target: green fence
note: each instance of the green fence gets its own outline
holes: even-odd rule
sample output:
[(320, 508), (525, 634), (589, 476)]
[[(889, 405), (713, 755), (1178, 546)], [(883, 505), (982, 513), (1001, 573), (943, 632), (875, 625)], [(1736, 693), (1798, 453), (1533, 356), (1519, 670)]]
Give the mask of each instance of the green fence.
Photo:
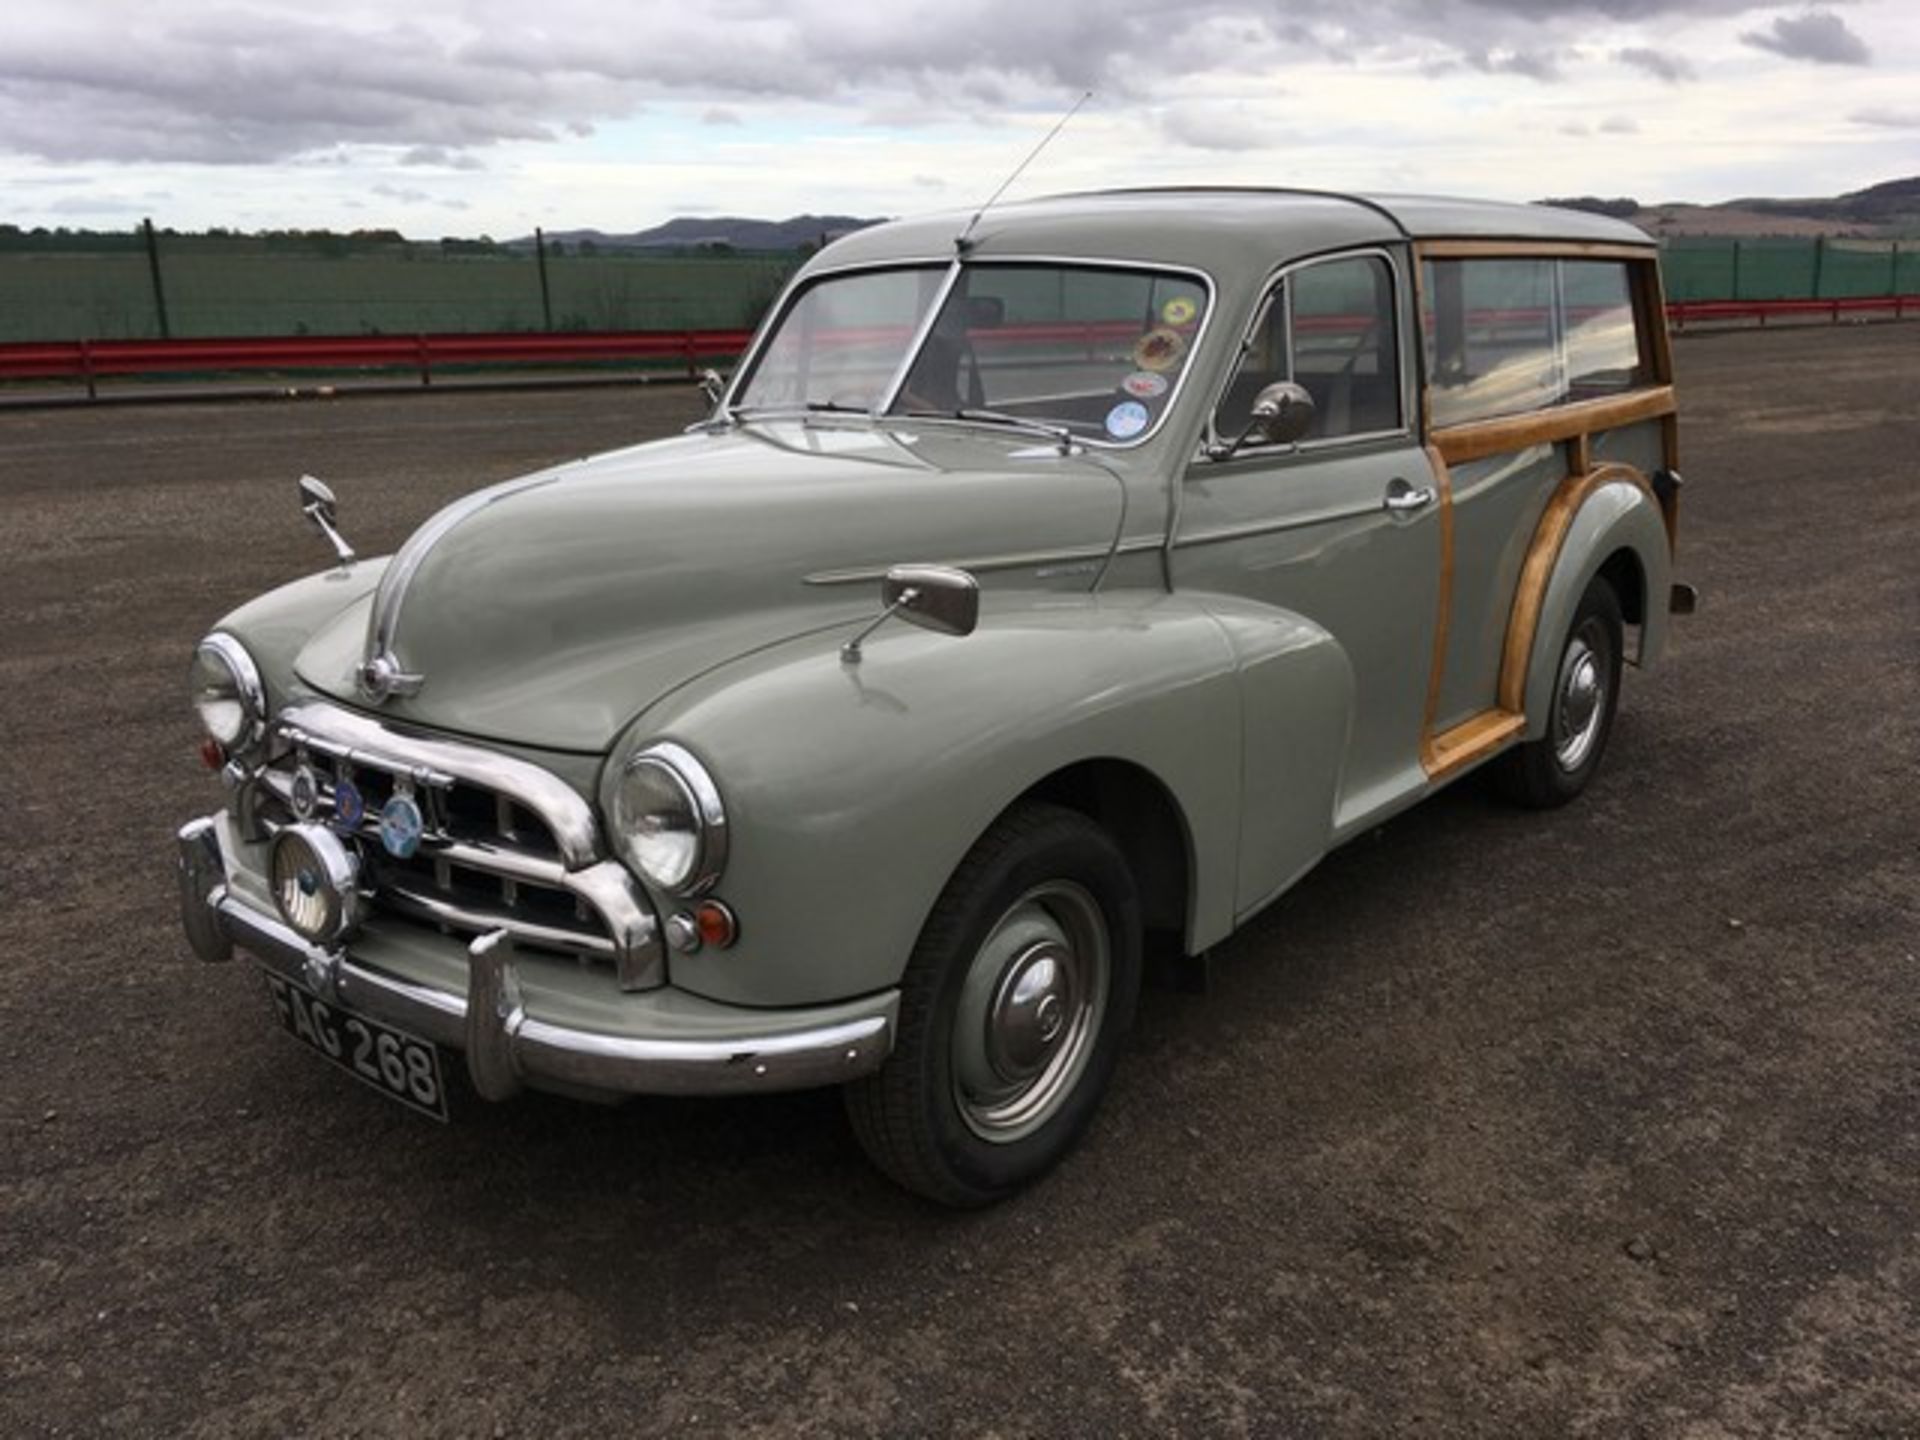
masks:
[[(497, 331), (725, 329), (751, 327), (799, 262), (798, 256), (585, 254), (549, 249), (543, 288), (540, 262), (532, 250), (466, 244), (392, 244), (342, 251), (341, 243), (159, 235), (152, 256), (139, 233), (66, 240), (66, 248), (36, 248), (39, 238), (15, 231), (0, 250), (0, 341), (441, 333)], [(1826, 239), (1675, 239), (1663, 245), (1667, 295), (1672, 301), (1839, 298), (1920, 293), (1920, 245)]]
[(1667, 298), (1672, 301), (1834, 299), (1920, 293), (1920, 244), (1819, 238), (1768, 238), (1739, 240), (1674, 238), (1663, 243), (1663, 269)]
[(0, 252), (0, 341), (434, 333), (438, 332), (729, 329), (753, 326), (798, 263), (797, 257), (548, 255), (544, 288), (539, 261), (530, 253), (443, 254), (428, 246), (340, 256), (207, 250), (161, 236), (157, 293), (146, 250), (72, 253)]

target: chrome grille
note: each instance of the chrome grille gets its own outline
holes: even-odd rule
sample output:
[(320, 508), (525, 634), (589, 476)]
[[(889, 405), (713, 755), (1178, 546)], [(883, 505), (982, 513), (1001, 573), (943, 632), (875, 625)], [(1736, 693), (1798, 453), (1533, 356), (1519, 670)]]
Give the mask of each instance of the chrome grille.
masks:
[[(612, 965), (623, 989), (645, 989), (664, 981), (663, 956), (651, 910), (623, 866), (598, 856), (591, 812), (556, 776), (511, 757), (449, 741), (399, 731), (365, 716), (320, 702), (290, 706), (275, 726), (271, 760), (255, 775), (255, 821), (265, 831), (299, 817), (328, 823), (356, 840), (377, 916), (431, 927), (464, 941), (503, 929), (517, 947)], [(404, 858), (388, 853), (380, 838), (380, 811), (404, 789), (420, 809), (424, 829), (417, 850)], [(341, 784), (349, 781), (364, 801), (362, 819), (349, 829), (341, 824), (336, 804)], [(315, 783), (305, 788), (296, 782), (303, 772)]]

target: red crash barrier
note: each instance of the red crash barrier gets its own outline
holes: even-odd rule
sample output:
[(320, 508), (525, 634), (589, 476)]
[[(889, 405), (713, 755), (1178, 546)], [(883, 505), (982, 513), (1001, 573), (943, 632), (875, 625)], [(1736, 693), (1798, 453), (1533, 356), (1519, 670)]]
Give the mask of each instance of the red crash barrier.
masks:
[(17, 343), (0, 345), (0, 379), (76, 379), (91, 385), (99, 377), (181, 372), (273, 371), (390, 368), (417, 370), (423, 383), (430, 383), (434, 367), (458, 365), (536, 365), (622, 361), (673, 361), (693, 375), (703, 363), (731, 359), (746, 348), (751, 331), (448, 334), (401, 336), (295, 337)]
[(1900, 319), (1909, 313), (1920, 315), (1920, 295), (1755, 301), (1710, 301), (1670, 302), (1667, 307), (1670, 323), (1675, 330), (1684, 329), (1688, 323), (1753, 321), (1764, 327), (1770, 319), (1802, 319), (1824, 317), (1837, 324), (1843, 317), (1884, 316)]

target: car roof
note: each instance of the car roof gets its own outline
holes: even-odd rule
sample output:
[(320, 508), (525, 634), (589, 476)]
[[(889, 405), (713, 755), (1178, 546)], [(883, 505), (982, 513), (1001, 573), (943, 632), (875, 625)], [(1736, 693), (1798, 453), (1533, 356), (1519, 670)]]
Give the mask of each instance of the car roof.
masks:
[[(1554, 207), (1415, 195), (1366, 195), (1273, 188), (1198, 187), (1114, 190), (1058, 195), (994, 205), (972, 225), (968, 254), (977, 258), (1050, 256), (1187, 264), (1224, 278), (1251, 269), (1262, 273), (1288, 259), (1352, 246), (1445, 238), (1478, 238), (1652, 246), (1649, 236), (1620, 220)], [(955, 253), (955, 243), (975, 218), (970, 209), (911, 217), (863, 229), (832, 243), (808, 269), (909, 259), (948, 259)]]

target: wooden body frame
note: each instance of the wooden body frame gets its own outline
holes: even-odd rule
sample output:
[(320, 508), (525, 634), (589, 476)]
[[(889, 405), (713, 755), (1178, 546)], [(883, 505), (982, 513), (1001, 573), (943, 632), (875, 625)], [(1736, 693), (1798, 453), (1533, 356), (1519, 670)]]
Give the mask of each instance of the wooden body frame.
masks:
[[(1649, 478), (1630, 465), (1592, 463), (1592, 440), (1602, 432), (1650, 420), (1661, 422), (1663, 457), (1669, 469), (1678, 466), (1677, 413), (1671, 350), (1656, 252), (1651, 246), (1572, 242), (1554, 243), (1475, 239), (1416, 242), (1412, 255), (1417, 355), (1420, 361), (1419, 416), (1441, 512), (1441, 589), (1421, 746), (1421, 762), (1430, 779), (1440, 780), (1510, 744), (1526, 731), (1525, 687), (1547, 589), (1571, 523), (1590, 494), (1609, 481), (1628, 480), (1655, 497)], [(1627, 261), (1643, 370), (1652, 383), (1624, 394), (1436, 428), (1431, 423), (1431, 390), (1425, 374), (1426, 260), (1467, 259), (1618, 259)], [(1435, 728), (1449, 638), (1454, 573), (1451, 466), (1542, 444), (1563, 445), (1567, 470), (1537, 525), (1516, 588), (1503, 647), (1495, 705), (1441, 732)], [(1662, 509), (1670, 546), (1677, 532), (1677, 496), (1670, 494)]]

